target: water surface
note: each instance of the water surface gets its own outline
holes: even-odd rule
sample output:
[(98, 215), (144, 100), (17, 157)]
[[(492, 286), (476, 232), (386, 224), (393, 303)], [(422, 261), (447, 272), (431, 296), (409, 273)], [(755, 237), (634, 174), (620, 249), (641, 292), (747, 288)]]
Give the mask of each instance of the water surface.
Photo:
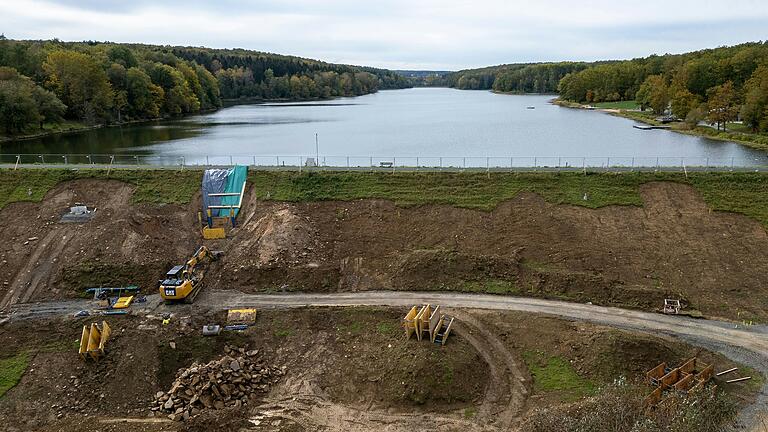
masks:
[(548, 103), (552, 96), (528, 95), (513, 96), (481, 91), (463, 91), (441, 88), (414, 89), (385, 91), (360, 97), (321, 102), (237, 105), (211, 113), (178, 120), (131, 125), (1, 144), (0, 153), (113, 154), (143, 154), (173, 160), (183, 157), (187, 163), (214, 161), (224, 163), (231, 154), (236, 163), (297, 164), (300, 156), (315, 157), (317, 133), (320, 159), (330, 165), (344, 165), (349, 155), (351, 165), (378, 164), (384, 160), (413, 165), (419, 156), (419, 165), (466, 165), (521, 166), (544, 163), (600, 165), (600, 163), (650, 165), (658, 160), (661, 165), (730, 163), (745, 165), (765, 162), (765, 153), (736, 144), (660, 130), (646, 131), (634, 129), (632, 121), (593, 111), (562, 108)]

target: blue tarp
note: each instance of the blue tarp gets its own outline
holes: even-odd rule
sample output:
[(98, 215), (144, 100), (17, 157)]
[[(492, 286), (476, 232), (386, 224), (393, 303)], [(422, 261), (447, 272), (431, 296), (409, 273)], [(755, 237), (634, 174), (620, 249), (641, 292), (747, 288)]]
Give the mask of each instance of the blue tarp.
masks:
[[(236, 193), (240, 194), (243, 190), (243, 186), (247, 178), (247, 167), (238, 165), (232, 169), (228, 177), (225, 192), (228, 193)], [(241, 200), (241, 196), (226, 196), (221, 198), (221, 205), (237, 205)], [(222, 209), (220, 212), (220, 216), (229, 216), (229, 209)], [(235, 217), (239, 213), (239, 209), (235, 207)]]
[[(205, 216), (209, 206), (230, 205), (237, 205), (240, 200), (240, 196), (236, 195), (220, 197), (212, 197), (208, 194), (225, 193), (235, 193), (240, 194), (243, 190), (243, 186), (247, 177), (247, 167), (243, 166), (236, 166), (231, 169), (210, 169), (205, 171), (203, 176), (201, 188), (202, 190), (203, 212)], [(230, 217), (230, 209), (212, 209), (212, 217)], [(239, 209), (235, 208), (235, 217), (239, 213)]]

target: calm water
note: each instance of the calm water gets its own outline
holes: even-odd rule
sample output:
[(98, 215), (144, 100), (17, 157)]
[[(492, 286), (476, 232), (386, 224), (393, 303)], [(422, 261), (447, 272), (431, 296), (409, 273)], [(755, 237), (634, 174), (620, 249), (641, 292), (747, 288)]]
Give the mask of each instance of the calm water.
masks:
[(214, 113), (175, 120), (47, 137), (35, 140), (0, 144), (0, 153), (141, 154), (173, 159), (183, 156), (187, 163), (224, 161), (213, 157), (234, 155), (235, 162), (252, 163), (254, 155), (259, 163), (298, 164), (298, 156), (315, 156), (315, 133), (319, 138), (319, 154), (328, 164), (345, 165), (345, 156), (353, 156), (350, 165), (363, 165), (397, 157), (396, 164), (412, 163), (418, 155), (421, 165), (437, 165), (437, 157), (443, 157), (443, 165), (510, 165), (531, 165), (534, 157), (554, 163), (561, 156), (563, 164), (581, 165), (583, 156), (593, 165), (608, 157), (615, 161), (652, 164), (657, 157), (663, 165), (679, 165), (681, 157), (714, 163), (729, 163), (732, 158), (742, 164), (766, 161), (766, 154), (734, 143), (717, 141), (665, 131), (643, 131), (632, 128), (634, 122), (597, 112), (562, 108), (549, 104), (550, 96), (519, 96), (499, 95), (488, 92), (430, 88), (389, 91), (360, 97), (323, 102), (232, 106)]

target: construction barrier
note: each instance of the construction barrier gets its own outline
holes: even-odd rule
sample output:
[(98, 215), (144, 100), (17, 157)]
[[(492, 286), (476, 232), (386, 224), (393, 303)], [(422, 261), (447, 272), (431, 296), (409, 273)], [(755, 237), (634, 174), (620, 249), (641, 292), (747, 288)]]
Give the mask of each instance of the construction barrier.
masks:
[(105, 354), (105, 347), (111, 333), (111, 329), (105, 320), (100, 327), (97, 323), (93, 323), (89, 326), (85, 324), (83, 327), (79, 349), (79, 354), (83, 360), (87, 360), (89, 357), (96, 361)]

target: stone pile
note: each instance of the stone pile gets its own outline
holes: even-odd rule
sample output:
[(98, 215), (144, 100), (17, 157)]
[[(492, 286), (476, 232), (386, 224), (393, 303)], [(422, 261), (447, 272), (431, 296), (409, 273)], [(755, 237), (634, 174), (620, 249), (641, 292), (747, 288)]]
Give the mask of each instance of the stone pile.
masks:
[(248, 351), (244, 348), (225, 346), (225, 356), (218, 360), (214, 360), (206, 364), (193, 363), (190, 367), (179, 371), (169, 392), (157, 392), (151, 410), (157, 414), (164, 413), (173, 421), (184, 421), (206, 410), (217, 410), (229, 407), (240, 408), (248, 403), (250, 397), (267, 391), (272, 384), (276, 383), (285, 372), (284, 369), (264, 364), (259, 361), (259, 350)]

